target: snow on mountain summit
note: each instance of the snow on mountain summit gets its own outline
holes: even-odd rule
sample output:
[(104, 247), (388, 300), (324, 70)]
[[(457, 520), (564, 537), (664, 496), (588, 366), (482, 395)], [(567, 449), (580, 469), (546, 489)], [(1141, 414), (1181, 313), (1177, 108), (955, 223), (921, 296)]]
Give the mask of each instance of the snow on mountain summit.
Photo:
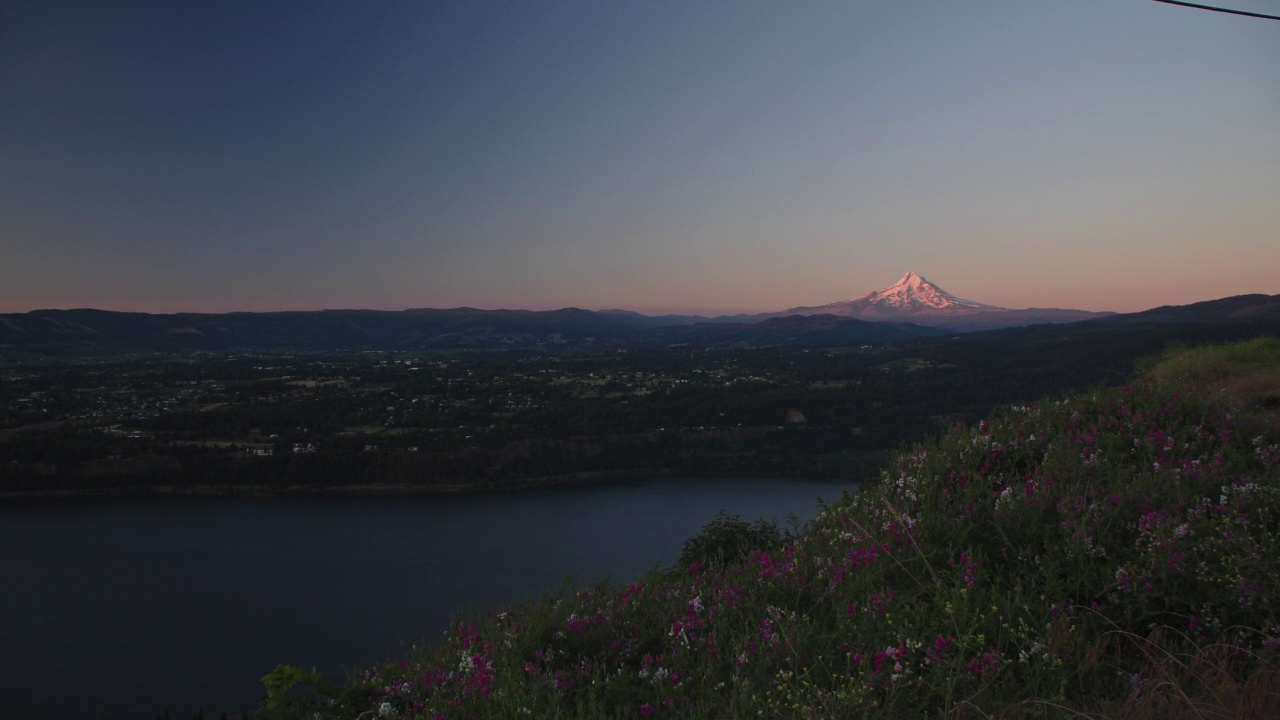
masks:
[(869, 293), (835, 305), (856, 305), (884, 310), (909, 313), (934, 310), (943, 311), (962, 311), (999, 310), (1004, 308), (979, 303), (951, 295), (914, 272), (907, 272), (897, 283), (883, 290)]
[(1106, 314), (1050, 308), (1014, 310), (976, 302), (951, 295), (914, 272), (908, 272), (898, 282), (887, 288), (842, 301), (821, 306), (792, 308), (777, 315), (817, 315), (826, 314), (877, 322), (906, 322), (920, 325), (968, 331), (1044, 323), (1074, 322)]

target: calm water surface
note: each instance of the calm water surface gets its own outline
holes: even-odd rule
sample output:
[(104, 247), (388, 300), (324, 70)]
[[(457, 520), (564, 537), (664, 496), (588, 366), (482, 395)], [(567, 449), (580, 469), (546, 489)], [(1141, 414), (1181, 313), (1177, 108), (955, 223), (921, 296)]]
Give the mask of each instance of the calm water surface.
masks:
[(830, 502), (851, 486), (846, 482), (750, 479), (663, 479), (598, 487), (415, 498), (240, 500), (145, 500), (0, 506), (0, 708), (10, 717), (150, 719), (168, 707), (176, 720), (202, 710), (214, 719), (224, 710), (232, 717), (256, 706), (262, 694), (258, 679), (278, 663), (321, 668), (333, 679), (399, 654), (404, 647), (440, 638), (452, 613), (461, 608), (490, 608), (555, 586), (568, 575), (579, 585), (607, 576), (619, 583), (677, 559), (684, 541), (722, 509), (751, 521), (761, 517), (784, 523), (792, 512), (805, 521), (816, 514), (818, 496)]

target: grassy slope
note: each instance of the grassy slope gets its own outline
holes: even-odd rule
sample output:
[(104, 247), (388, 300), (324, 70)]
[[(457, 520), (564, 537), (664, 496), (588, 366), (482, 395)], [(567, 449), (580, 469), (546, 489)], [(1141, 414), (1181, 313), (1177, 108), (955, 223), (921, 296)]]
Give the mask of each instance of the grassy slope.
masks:
[[(561, 594), (454, 624), (444, 641), (333, 689), (321, 716), (444, 718), (535, 717), (988, 717), (1280, 717), (1280, 428), (1274, 407), (1280, 379), (1280, 342), (1261, 341), (1168, 356), (1131, 387), (1008, 409), (975, 427), (958, 429), (901, 457), (880, 484), (830, 505), (798, 535), (738, 561), (726, 561), (737, 535), (761, 530), (722, 521), (691, 542), (681, 567), (650, 575), (619, 590), (602, 586)], [(286, 710), (290, 704), (280, 692), (271, 702)]]

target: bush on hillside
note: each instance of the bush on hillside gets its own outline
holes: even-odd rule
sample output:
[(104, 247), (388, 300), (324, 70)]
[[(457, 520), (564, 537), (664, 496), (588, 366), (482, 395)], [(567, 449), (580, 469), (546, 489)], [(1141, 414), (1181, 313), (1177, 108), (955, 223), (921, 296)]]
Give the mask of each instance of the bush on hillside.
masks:
[(774, 552), (795, 538), (788, 532), (784, 532), (774, 523), (761, 520), (751, 523), (741, 520), (737, 515), (731, 516), (722, 510), (707, 524), (685, 542), (678, 563), (679, 567), (686, 570), (699, 566), (717, 569), (746, 562), (752, 552)]

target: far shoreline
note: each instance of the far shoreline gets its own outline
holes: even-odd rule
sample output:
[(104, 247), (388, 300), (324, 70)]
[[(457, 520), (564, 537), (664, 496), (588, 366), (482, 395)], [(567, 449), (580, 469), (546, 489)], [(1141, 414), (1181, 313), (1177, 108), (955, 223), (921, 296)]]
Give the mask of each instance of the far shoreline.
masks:
[[(107, 488), (77, 488), (0, 492), (0, 505), (45, 501), (96, 501), (177, 498), (275, 499), (298, 498), (381, 498), (443, 496), (465, 494), (519, 492), (545, 489), (602, 485), (685, 476), (679, 473), (649, 470), (638, 471), (589, 472), (521, 479), (505, 482), (447, 483), (425, 485), (384, 483), (324, 486), (292, 485), (287, 486), (228, 484), (130, 486)], [(856, 478), (793, 476), (784, 477), (737, 473), (730, 475), (709, 475), (687, 476), (699, 480), (730, 480), (740, 478), (774, 477), (780, 481), (829, 481), (834, 484), (843, 482), (855, 487), (867, 482)]]

